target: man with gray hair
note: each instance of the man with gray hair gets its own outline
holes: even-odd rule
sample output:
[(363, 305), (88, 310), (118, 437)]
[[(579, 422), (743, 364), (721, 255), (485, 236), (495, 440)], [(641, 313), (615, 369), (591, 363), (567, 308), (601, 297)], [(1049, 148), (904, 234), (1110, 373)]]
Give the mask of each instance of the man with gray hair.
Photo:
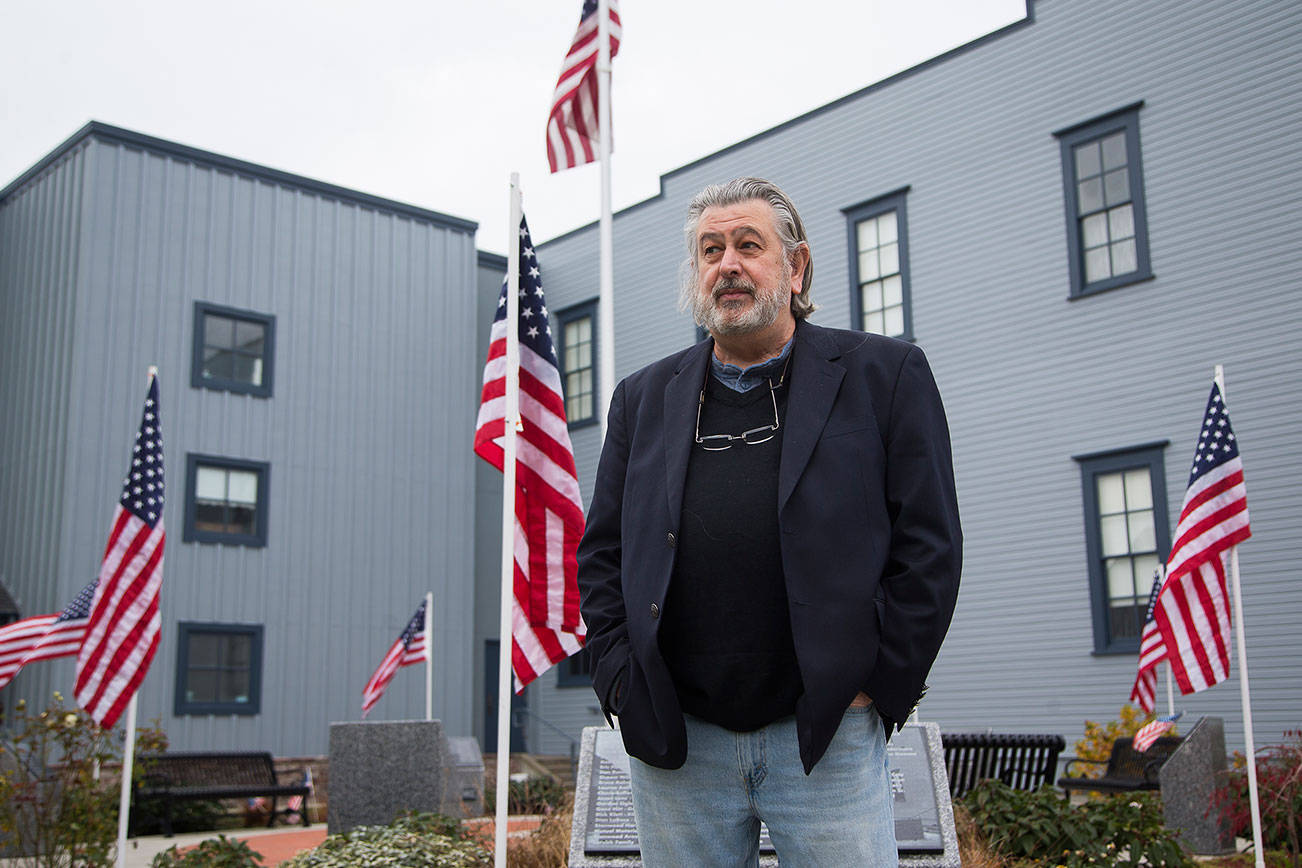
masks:
[(761, 821), (783, 864), (895, 866), (897, 860), (885, 745), (917, 703), (952, 616), (961, 566), (961, 540), (947, 425), (936, 386), (922, 350), (906, 341), (811, 325), (812, 252), (796, 208), (775, 184), (752, 177), (704, 189), (689, 205), (680, 299), (710, 338), (634, 373), (616, 387), (579, 558), (579, 582), (596, 693), (607, 716), (616, 715), (631, 764), (635, 814), (645, 865), (757, 865)]

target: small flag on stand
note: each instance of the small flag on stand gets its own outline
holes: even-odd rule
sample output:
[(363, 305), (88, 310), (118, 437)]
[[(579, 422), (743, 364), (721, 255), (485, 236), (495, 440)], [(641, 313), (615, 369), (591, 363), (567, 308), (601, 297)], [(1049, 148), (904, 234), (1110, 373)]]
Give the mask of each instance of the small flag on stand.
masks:
[(426, 602), (422, 602), (402, 632), (392, 645), (364, 688), (362, 710), (364, 718), (379, 700), (399, 668), (428, 662), (429, 658), (429, 645), (425, 631)]
[(1227, 591), (1224, 558), (1230, 549), (1251, 536), (1242, 463), (1237, 443), (1219, 387), (1213, 383), (1171, 552), (1167, 560), (1166, 575), (1154, 612), (1172, 672), (1183, 695), (1199, 691), (1225, 680), (1229, 674), (1229, 649), (1232, 641), (1230, 603)]
[(131, 462), (115, 512), (76, 666), (75, 696), (78, 702), (101, 727), (112, 728), (143, 680), (158, 648), (161, 624), (159, 606), (165, 541), (164, 516), (164, 456), (159, 411), (159, 391), (156, 377), (151, 377)]
[[(560, 73), (547, 126), (547, 149), (551, 173), (597, 161), (599, 157), (598, 128), (599, 109), (596, 65), (599, 51), (597, 0), (585, 0), (578, 27)], [(612, 58), (617, 54), (622, 34), (617, 0), (610, 0), (608, 9), (610, 53)]]
[(1173, 714), (1160, 717), (1140, 728), (1133, 738), (1133, 747), (1137, 752), (1144, 753), (1161, 736), (1171, 729), (1182, 715), (1183, 711)]
[[(524, 218), (520, 225), (519, 281), (520, 411), (523, 427), (517, 437), (512, 664), (517, 692), (557, 662), (581, 649), (585, 631), (579, 613), (576, 550), (585, 525), (557, 362), (538, 265)], [(504, 466), (507, 288), (504, 280), (491, 332), (490, 349), (484, 373), (474, 452), (501, 471)]]
[[(304, 797), (299, 795), (291, 795), (287, 801), (287, 811), (298, 815), (301, 820), (302, 812), (306, 809), (304, 803)], [(304, 772), (303, 785), (307, 787), (308, 791), (307, 799), (310, 799), (313, 793), (313, 784), (311, 768), (307, 767)]]
[(83, 589), (63, 611), (57, 614), (34, 616), (0, 627), (0, 688), (6, 686), (24, 666), (37, 661), (77, 655), (83, 642), (98, 578)]

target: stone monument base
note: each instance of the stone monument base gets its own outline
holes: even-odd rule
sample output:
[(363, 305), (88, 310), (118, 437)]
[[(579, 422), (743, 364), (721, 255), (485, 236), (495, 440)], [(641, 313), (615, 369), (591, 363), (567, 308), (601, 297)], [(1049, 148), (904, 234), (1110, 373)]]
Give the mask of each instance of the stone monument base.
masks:
[[(439, 720), (419, 721), (336, 723), (330, 725), (329, 753), (330, 785), (327, 819), (330, 834), (348, 831), (358, 825), (386, 825), (407, 811), (438, 813), (457, 819), (481, 813), (483, 763), (474, 739), (457, 739), (455, 752)], [(480, 782), (477, 789), (467, 775), (473, 775), (476, 764)]]
[(1159, 770), (1159, 780), (1164, 809), (1164, 821), (1168, 829), (1178, 832), (1181, 845), (1195, 855), (1219, 855), (1235, 852), (1235, 841), (1229, 827), (1212, 804), (1214, 790), (1223, 783), (1227, 768), (1223, 720), (1218, 717), (1203, 717), (1197, 721), (1192, 729)]

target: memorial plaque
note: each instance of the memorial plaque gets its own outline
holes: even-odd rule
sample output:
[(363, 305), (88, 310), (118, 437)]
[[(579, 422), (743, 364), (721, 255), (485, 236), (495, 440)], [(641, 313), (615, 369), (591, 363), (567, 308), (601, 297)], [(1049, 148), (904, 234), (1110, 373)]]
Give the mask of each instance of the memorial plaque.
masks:
[[(889, 770), (901, 865), (917, 868), (948, 868), (959, 865), (956, 836), (938, 725), (933, 723), (911, 724), (893, 736), (888, 744)], [(641, 865), (632, 801), (629, 761), (618, 731), (590, 726), (584, 730), (579, 765), (569, 863), (572, 868), (622, 868)], [(774, 866), (778, 862), (765, 828), (761, 827), (761, 866)]]
[(596, 732), (589, 785), (592, 795), (588, 803), (585, 851), (591, 853), (638, 853), (639, 849), (633, 810), (629, 764), (619, 733), (613, 730), (600, 730)]
[(890, 780), (893, 799), (897, 846), (901, 853), (932, 853), (944, 850), (939, 813), (933, 782), (933, 773), (930, 757), (924, 742), (924, 729), (917, 726), (907, 726), (892, 737), (887, 746)]

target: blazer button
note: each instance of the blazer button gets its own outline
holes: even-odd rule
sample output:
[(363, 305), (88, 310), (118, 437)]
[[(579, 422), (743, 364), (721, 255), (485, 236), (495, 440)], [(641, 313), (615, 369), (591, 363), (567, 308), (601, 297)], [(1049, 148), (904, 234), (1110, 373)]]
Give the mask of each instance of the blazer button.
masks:
[(667, 545), (671, 548), (675, 547), (676, 543), (676, 535), (672, 532), (667, 532)]
[(657, 620), (660, 614), (660, 609), (657, 603), (650, 603), (650, 616), (652, 620)]

